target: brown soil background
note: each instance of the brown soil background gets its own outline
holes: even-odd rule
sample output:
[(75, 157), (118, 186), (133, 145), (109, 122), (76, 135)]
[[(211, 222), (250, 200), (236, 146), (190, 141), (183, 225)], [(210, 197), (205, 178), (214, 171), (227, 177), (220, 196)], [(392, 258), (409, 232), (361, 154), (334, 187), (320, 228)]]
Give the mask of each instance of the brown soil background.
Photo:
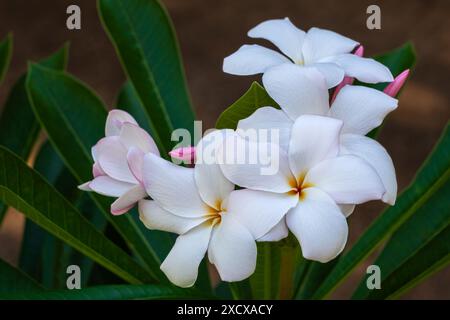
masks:
[[(367, 56), (390, 50), (411, 39), (416, 47), (418, 59), (416, 68), (401, 97), (399, 107), (389, 118), (382, 132), (380, 140), (390, 153), (396, 166), (400, 191), (412, 180), (415, 172), (431, 150), (449, 118), (450, 95), (449, 86), (450, 62), (450, 2), (445, 0), (416, 1), (333, 1), (329, 0), (311, 1), (222, 0), (218, 1), (184, 0), (163, 0), (174, 22), (181, 46), (189, 86), (198, 117), (204, 121), (204, 128), (212, 127), (219, 114), (245, 91), (254, 78), (229, 76), (221, 71), (222, 59), (244, 43), (253, 43), (245, 34), (252, 27), (265, 19), (289, 16), (293, 22), (303, 29), (313, 26), (332, 29), (364, 44)], [(0, 89), (0, 106), (4, 103), (7, 94), (19, 75), (25, 71), (27, 60), (37, 60), (50, 54), (66, 41), (70, 41), (71, 46), (68, 70), (94, 88), (109, 107), (113, 107), (117, 92), (124, 80), (124, 75), (111, 45), (99, 21), (94, 0), (46, 0), (0, 0), (0, 38), (4, 37), (9, 30), (14, 32), (14, 51), (11, 66), (4, 83)], [(18, 213), (10, 211), (0, 231), (0, 256), (15, 264), (23, 228), (23, 217)], [(409, 292), (404, 298), (417, 299), (450, 299), (450, 268), (446, 268)], [(348, 247), (358, 238), (384, 206), (379, 203), (370, 203), (359, 207), (349, 220), (351, 233)], [(70, 3), (80, 5), (82, 13), (82, 30), (70, 31), (65, 28), (66, 8)], [(383, 29), (374, 31), (366, 29), (366, 7), (371, 4), (378, 4), (381, 8)], [(365, 271), (365, 266), (361, 266), (337, 291), (333, 298), (347, 298)]]

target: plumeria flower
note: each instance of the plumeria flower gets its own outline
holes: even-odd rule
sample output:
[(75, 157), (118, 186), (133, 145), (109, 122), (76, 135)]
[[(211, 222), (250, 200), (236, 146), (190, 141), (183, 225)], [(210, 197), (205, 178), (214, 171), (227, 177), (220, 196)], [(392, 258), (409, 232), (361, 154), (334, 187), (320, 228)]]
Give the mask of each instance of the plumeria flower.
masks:
[(146, 190), (153, 200), (140, 200), (139, 205), (140, 219), (150, 229), (162, 230), (179, 234), (174, 246), (161, 265), (161, 269), (173, 284), (182, 287), (190, 287), (196, 282), (199, 265), (206, 252), (211, 263), (215, 265), (222, 280), (227, 281), (239, 281), (248, 277), (254, 272), (257, 252), (255, 240), (268, 232), (282, 217), (287, 208), (283, 200), (268, 193), (264, 199), (260, 199), (260, 193), (252, 190), (234, 190), (235, 185), (225, 178), (215, 160), (199, 162), (205, 152), (199, 152), (199, 148), (205, 150), (207, 146), (212, 146), (214, 160), (215, 148), (221, 144), (221, 139), (214, 140), (227, 132), (221, 130), (209, 134), (200, 141), (196, 148), (197, 162), (194, 168), (178, 166), (155, 155), (150, 153), (144, 157), (143, 168), (143, 177)]
[[(339, 140), (346, 125), (341, 120), (315, 115), (302, 115), (294, 122), (288, 150), (279, 149), (279, 169), (275, 175), (260, 175), (261, 166), (257, 164), (234, 164), (224, 163), (220, 165), (223, 173), (229, 180), (238, 185), (259, 192), (259, 200), (265, 202), (269, 194), (272, 199), (278, 198), (281, 205), (277, 208), (279, 212), (286, 212), (285, 208), (294, 205), (286, 214), (286, 219), (274, 226), (270, 237), (266, 235), (264, 240), (277, 240), (276, 236), (287, 236), (287, 226), (299, 241), (305, 258), (322, 262), (326, 262), (337, 256), (343, 249), (347, 240), (348, 230), (346, 219), (337, 204), (357, 204), (372, 200), (380, 199), (385, 192), (383, 184), (373, 167), (362, 158), (347, 154), (339, 155)], [(238, 133), (233, 138), (237, 143), (247, 145), (250, 150), (257, 142), (242, 138)], [(228, 136), (225, 140), (232, 139)]]
[(287, 63), (306, 68), (314, 68), (321, 72), (326, 79), (327, 87), (331, 88), (339, 84), (345, 76), (353, 77), (365, 83), (391, 82), (393, 78), (391, 72), (382, 64), (372, 59), (359, 56), (351, 53), (359, 44), (355, 41), (331, 31), (317, 28), (312, 28), (305, 32), (293, 25), (289, 19), (280, 19), (268, 20), (259, 24), (248, 32), (248, 37), (266, 39), (278, 47), (283, 54), (259, 45), (243, 45), (234, 53), (224, 59), (223, 68), (224, 72), (236, 75), (251, 75), (266, 72), (272, 67)]
[[(386, 191), (381, 199), (392, 206), (395, 202), (397, 193), (397, 184), (394, 166), (392, 160), (386, 150), (378, 142), (365, 136), (369, 132), (380, 125), (386, 115), (397, 107), (398, 101), (384, 93), (374, 89), (361, 86), (346, 86), (341, 89), (330, 108), (328, 90), (322, 75), (313, 69), (306, 70), (292, 67), (287, 64), (273, 68), (264, 74), (263, 79), (264, 86), (269, 94), (280, 106), (281, 110), (270, 107), (264, 107), (257, 110), (249, 117), (240, 121), (237, 127), (244, 130), (251, 129), (278, 129), (280, 133), (280, 146), (287, 151), (293, 123), (300, 116), (307, 114), (323, 115), (342, 120), (344, 124), (340, 135), (340, 155), (350, 154), (360, 157), (369, 163), (379, 175)], [(353, 210), (353, 205), (342, 206), (348, 216)]]
[(146, 131), (139, 127), (135, 119), (125, 111), (119, 110), (113, 110), (109, 112), (106, 123), (105, 133), (106, 137), (101, 139), (96, 145), (92, 147), (92, 156), (94, 160), (93, 171), (94, 179), (79, 186), (80, 189), (87, 191), (93, 191), (102, 195), (119, 198), (111, 204), (111, 213), (114, 215), (119, 215), (128, 211), (141, 199), (147, 196), (143, 185), (142, 176), (142, 164), (145, 153), (151, 153), (159, 157), (159, 152), (153, 139)]

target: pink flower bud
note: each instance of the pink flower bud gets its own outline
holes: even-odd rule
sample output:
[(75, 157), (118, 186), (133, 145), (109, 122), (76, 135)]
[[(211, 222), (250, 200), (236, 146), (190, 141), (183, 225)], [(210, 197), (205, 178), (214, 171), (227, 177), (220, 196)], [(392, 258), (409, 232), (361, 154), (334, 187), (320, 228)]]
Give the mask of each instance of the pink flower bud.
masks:
[(395, 77), (394, 81), (389, 84), (384, 90), (384, 94), (385, 93), (392, 97), (395, 97), (403, 86), (405, 82), (409, 75), (410, 71), (411, 70), (407, 69), (402, 72), (396, 77)]
[(189, 164), (193, 164), (195, 160), (195, 155), (196, 151), (195, 147), (191, 146), (187, 147), (183, 147), (175, 149), (169, 152), (169, 154), (172, 158), (181, 160)]

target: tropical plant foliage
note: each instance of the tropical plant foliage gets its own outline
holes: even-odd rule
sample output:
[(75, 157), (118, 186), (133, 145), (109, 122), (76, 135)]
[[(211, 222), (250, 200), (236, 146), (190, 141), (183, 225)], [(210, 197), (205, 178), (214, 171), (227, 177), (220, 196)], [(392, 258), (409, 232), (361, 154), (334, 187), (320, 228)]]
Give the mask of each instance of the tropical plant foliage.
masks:
[[(199, 281), (194, 289), (180, 289), (171, 285), (158, 267), (174, 241), (170, 235), (148, 230), (137, 222), (137, 212), (113, 217), (109, 212), (110, 200), (94, 194), (82, 195), (76, 185), (90, 179), (91, 165), (90, 147), (102, 137), (107, 110), (105, 105), (92, 89), (65, 71), (69, 49), (67, 44), (52, 55), (36, 63), (29, 63), (27, 73), (21, 76), (10, 92), (0, 118), (0, 224), (9, 205), (26, 215), (26, 225), (19, 265), (14, 267), (0, 260), (0, 299), (147, 299), (232, 297), (237, 298), (274, 299), (278, 298), (321, 299), (328, 297), (375, 249), (382, 249), (375, 262), (382, 270), (381, 290), (367, 290), (365, 273), (361, 276), (361, 282), (351, 298), (358, 299), (377, 299), (396, 298), (448, 264), (450, 260), (450, 208), (448, 201), (450, 190), (450, 125), (445, 128), (442, 136), (408, 188), (402, 192), (395, 205), (382, 212), (355, 244), (334, 261), (324, 264), (303, 260), (296, 240), (290, 237), (280, 243), (260, 243), (256, 272), (250, 279), (237, 283), (211, 285), (206, 264), (201, 267)], [(98, 0), (98, 9), (105, 30), (111, 39), (128, 79), (120, 93), (117, 105), (134, 116), (142, 127), (150, 131), (163, 155), (172, 149), (170, 136), (173, 128), (191, 128), (195, 117), (191, 104), (175, 32), (165, 8), (156, 0)], [(247, 117), (258, 108), (269, 105), (278, 107), (256, 81), (241, 97), (222, 113), (216, 124), (216, 128), (235, 128), (239, 120)], [(411, 43), (375, 58), (390, 68), (394, 76), (414, 65), (415, 55)], [(72, 263), (83, 267), (82, 290), (65, 290), (65, 268)], [(12, 35), (8, 35), (0, 44), (0, 83), (7, 71), (12, 52)], [(33, 146), (40, 145), (38, 137), (41, 129), (49, 139), (41, 145), (33, 167), (27, 164)]]

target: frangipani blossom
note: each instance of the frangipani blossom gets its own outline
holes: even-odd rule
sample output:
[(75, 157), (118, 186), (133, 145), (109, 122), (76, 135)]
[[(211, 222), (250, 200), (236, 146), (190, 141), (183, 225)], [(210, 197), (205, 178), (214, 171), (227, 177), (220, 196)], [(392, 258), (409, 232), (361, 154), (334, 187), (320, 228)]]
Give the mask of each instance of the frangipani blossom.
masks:
[[(292, 127), (295, 120), (300, 116), (307, 114), (323, 115), (342, 120), (343, 124), (340, 140), (340, 155), (355, 155), (370, 163), (381, 178), (386, 191), (382, 198), (384, 202), (393, 205), (396, 199), (397, 191), (397, 184), (394, 165), (388, 153), (377, 141), (364, 136), (369, 132), (380, 125), (386, 115), (397, 107), (399, 101), (375, 89), (359, 86), (343, 86), (330, 108), (328, 91), (324, 79), (320, 73), (312, 69), (304, 69), (294, 68), (289, 65), (284, 65), (273, 68), (264, 74), (263, 79), (264, 86), (268, 93), (280, 106), (282, 110), (269, 107), (264, 107), (257, 110), (249, 117), (240, 121), (238, 125), (238, 129), (278, 129), (280, 133), (280, 146), (287, 150)], [(346, 211), (349, 215), (353, 210), (353, 206), (346, 206)]]
[[(268, 232), (273, 226), (279, 222), (288, 207), (281, 197), (275, 197), (269, 193), (261, 200), (259, 192), (251, 190), (234, 190), (234, 184), (227, 180), (216, 163), (196, 163), (195, 168), (188, 168), (176, 165), (150, 153), (145, 156), (143, 164), (143, 177), (146, 190), (153, 200), (140, 200), (139, 205), (140, 219), (150, 229), (162, 230), (179, 234), (174, 246), (162, 264), (161, 269), (171, 282), (181, 287), (190, 287), (196, 282), (199, 264), (207, 251), (210, 263), (215, 265), (223, 281), (239, 281), (248, 277), (255, 271), (257, 250), (255, 240)], [(220, 145), (220, 140), (214, 141), (213, 137), (224, 134), (224, 131), (215, 131), (202, 139), (197, 146), (197, 159), (199, 159), (198, 149), (203, 149), (203, 145), (214, 143), (213, 148)]]
[(345, 76), (353, 77), (365, 83), (391, 82), (393, 78), (389, 69), (382, 64), (370, 58), (364, 58), (351, 53), (359, 43), (332, 31), (316, 28), (312, 28), (305, 32), (293, 25), (289, 18), (264, 21), (249, 31), (248, 36), (254, 38), (262, 38), (271, 42), (281, 50), (282, 54), (259, 45), (243, 45), (234, 53), (224, 59), (223, 68), (224, 72), (237, 75), (251, 75), (265, 72), (278, 65), (289, 64), (305, 68), (313, 68), (321, 72), (326, 79), (327, 87), (331, 88), (339, 84)]
[[(293, 206), (286, 214), (286, 220), (274, 225), (272, 231), (261, 240), (274, 240), (287, 234), (286, 226), (292, 231), (299, 241), (305, 258), (322, 262), (326, 262), (337, 256), (343, 249), (347, 240), (348, 230), (346, 219), (337, 204), (357, 204), (381, 198), (385, 190), (380, 178), (371, 165), (361, 158), (351, 155), (339, 155), (339, 137), (344, 124), (341, 120), (315, 115), (304, 115), (297, 118), (293, 126), (288, 151), (279, 150), (279, 171), (274, 175), (260, 175), (261, 166), (257, 164), (232, 164), (224, 163), (220, 165), (223, 173), (229, 180), (238, 185), (259, 192), (259, 201), (265, 201), (267, 195), (283, 204), (277, 208), (279, 212), (285, 212), (286, 207)], [(247, 146), (258, 143), (235, 134), (233, 139)], [(232, 139), (228, 136), (225, 140)], [(274, 200), (273, 206), (277, 206)]]
[(105, 132), (106, 137), (101, 139), (96, 145), (92, 147), (92, 156), (94, 160), (93, 171), (94, 179), (79, 186), (80, 190), (91, 191), (107, 196), (119, 198), (111, 204), (111, 213), (115, 215), (119, 215), (128, 211), (141, 199), (147, 197), (142, 180), (142, 164), (145, 153), (151, 153), (159, 157), (159, 152), (154, 141), (146, 131), (139, 127), (134, 118), (126, 112), (121, 110), (113, 110), (109, 112), (106, 123)]

